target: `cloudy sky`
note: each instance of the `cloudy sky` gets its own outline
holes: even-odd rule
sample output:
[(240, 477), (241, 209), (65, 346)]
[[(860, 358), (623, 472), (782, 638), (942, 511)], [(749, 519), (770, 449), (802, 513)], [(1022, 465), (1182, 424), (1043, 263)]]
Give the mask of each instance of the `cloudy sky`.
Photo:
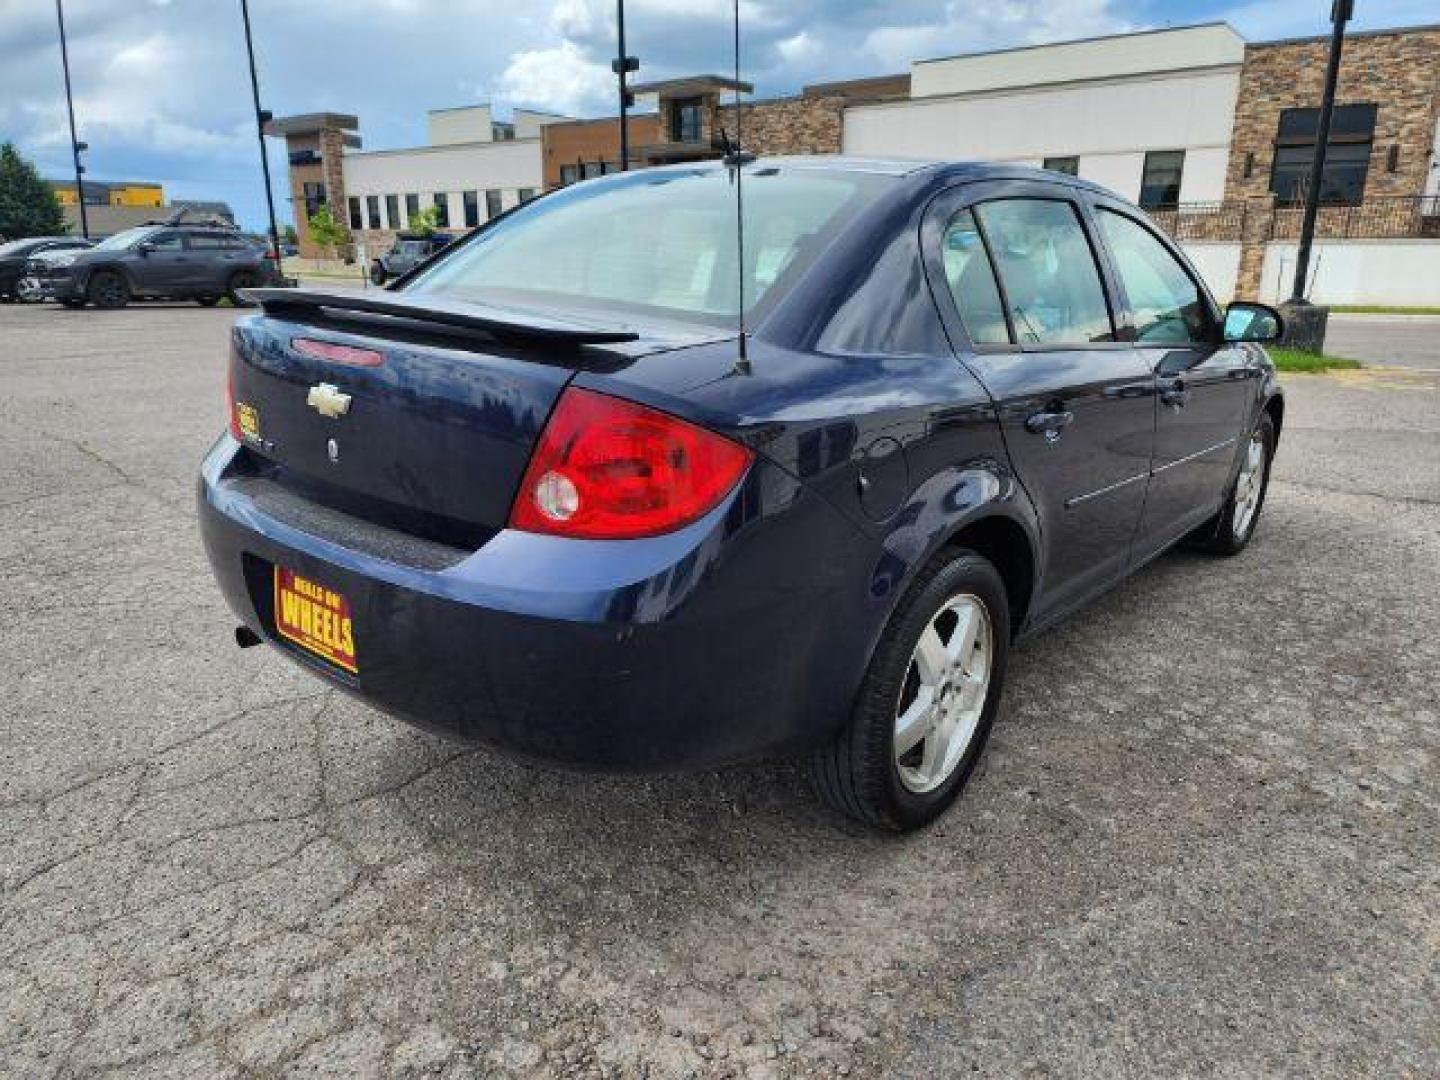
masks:
[[(501, 115), (519, 105), (584, 116), (605, 114), (614, 96), (608, 64), (614, 49), (614, 0), (250, 0), (264, 102), (276, 115), (323, 110), (357, 113), (367, 148), (391, 148), (422, 142), (425, 109), (490, 100)], [(162, 180), (170, 196), (226, 199), (250, 226), (264, 219), (238, 0), (65, 0), (79, 136), (89, 142), (91, 178)], [(1282, 0), (1239, 2), (1135, 0), (741, 0), (745, 75), (762, 95), (790, 92), (809, 82), (903, 71), (911, 59), (1223, 18), (1252, 39), (1323, 33), (1330, 0)], [(53, 0), (0, 0), (0, 141), (13, 140), (51, 176), (64, 176), (68, 168), (63, 86)], [(729, 69), (729, 0), (626, 0), (628, 44), (647, 79)], [(1435, 20), (1434, 0), (1360, 0), (1356, 28), (1407, 25)]]

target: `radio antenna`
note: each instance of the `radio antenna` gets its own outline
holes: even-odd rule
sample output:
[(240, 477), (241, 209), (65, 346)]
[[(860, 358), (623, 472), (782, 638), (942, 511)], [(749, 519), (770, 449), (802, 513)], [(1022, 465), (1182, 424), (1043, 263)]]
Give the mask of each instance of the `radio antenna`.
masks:
[[(737, 239), (736, 243), (738, 296), (737, 311), (738, 333), (738, 354), (734, 369), (737, 374), (751, 375), (752, 368), (749, 360), (745, 316), (745, 252), (742, 178), (744, 165), (755, 158), (744, 151), (742, 139), (742, 110), (740, 72), (740, 0), (733, 0), (733, 50), (735, 121), (736, 133), (733, 145), (725, 145), (724, 164), (733, 170), (735, 193)], [(722, 127), (722, 138), (725, 144), (730, 143)]]

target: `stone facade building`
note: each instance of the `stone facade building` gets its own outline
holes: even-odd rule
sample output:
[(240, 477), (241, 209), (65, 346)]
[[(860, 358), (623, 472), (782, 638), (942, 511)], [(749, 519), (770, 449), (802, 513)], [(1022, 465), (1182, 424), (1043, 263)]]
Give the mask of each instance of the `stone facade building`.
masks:
[[(1435, 146), (1440, 115), (1440, 26), (1356, 33), (1346, 36), (1337, 89), (1337, 116), (1352, 120), (1332, 128), (1329, 153), (1343, 160), (1327, 164), (1327, 177), (1340, 168), (1346, 172), (1321, 190), (1326, 202), (1318, 219), (1317, 236), (1343, 235), (1354, 227), (1354, 206), (1370, 204), (1375, 224), (1369, 231), (1402, 231), (1421, 237), (1427, 227), (1420, 219), (1411, 224), (1400, 218), (1427, 216), (1416, 197), (1437, 190)], [(1297, 167), (1306, 176), (1314, 144), (1312, 119), (1322, 98), (1329, 37), (1247, 44), (1239, 81), (1224, 198), (1243, 205), (1245, 223), (1236, 294), (1257, 295), (1268, 241), (1296, 237), (1299, 225), (1298, 193), (1283, 182), (1284, 170)]]

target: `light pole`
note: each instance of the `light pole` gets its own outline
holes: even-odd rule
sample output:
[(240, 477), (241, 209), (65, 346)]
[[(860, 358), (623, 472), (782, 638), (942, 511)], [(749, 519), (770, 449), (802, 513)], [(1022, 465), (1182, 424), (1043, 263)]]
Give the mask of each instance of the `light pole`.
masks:
[(56, 0), (56, 6), (59, 31), (73, 161), (76, 184), (76, 191), (82, 234), (84, 238), (89, 239), (88, 224), (88, 217), (82, 178), (85, 170), (80, 158), (81, 152), (88, 149), (88, 145), (77, 140), (77, 136), (68, 55), (68, 48), (65, 27), (62, 0)]
[(1323, 181), (1323, 171), (1326, 160), (1346, 24), (1353, 14), (1353, 0), (1333, 0), (1331, 17), (1333, 26), (1322, 100), (1316, 134), (1316, 142), (1307, 184), (1305, 203), (1298, 246), (1296, 271), (1290, 303), (1304, 303), (1310, 257)]
[(618, 83), (620, 158), (621, 171), (629, 171), (628, 107), (634, 103), (634, 98), (627, 85), (627, 74), (639, 69), (639, 58), (627, 56), (625, 42), (624, 0), (617, 0), (617, 20), (618, 42), (617, 57), (612, 62), (612, 71), (616, 74)]
[(270, 236), (277, 274), (283, 280), (282, 256), (276, 219), (266, 140), (265, 125), (273, 117), (261, 105), (250, 18), (247, 0), (240, 0), (242, 14), (257, 130), (267, 206)]

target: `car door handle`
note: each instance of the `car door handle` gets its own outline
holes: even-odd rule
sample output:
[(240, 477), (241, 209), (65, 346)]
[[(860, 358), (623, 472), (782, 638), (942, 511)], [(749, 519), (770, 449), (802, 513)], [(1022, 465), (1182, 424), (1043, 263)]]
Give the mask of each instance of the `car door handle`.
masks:
[(1163, 404), (1177, 408), (1183, 408), (1188, 401), (1189, 392), (1182, 380), (1176, 379), (1171, 385), (1161, 390), (1160, 397)]
[(1032, 434), (1043, 434), (1048, 441), (1056, 441), (1064, 428), (1074, 421), (1074, 412), (1066, 410), (1036, 412), (1027, 417), (1024, 423), (1025, 429)]

